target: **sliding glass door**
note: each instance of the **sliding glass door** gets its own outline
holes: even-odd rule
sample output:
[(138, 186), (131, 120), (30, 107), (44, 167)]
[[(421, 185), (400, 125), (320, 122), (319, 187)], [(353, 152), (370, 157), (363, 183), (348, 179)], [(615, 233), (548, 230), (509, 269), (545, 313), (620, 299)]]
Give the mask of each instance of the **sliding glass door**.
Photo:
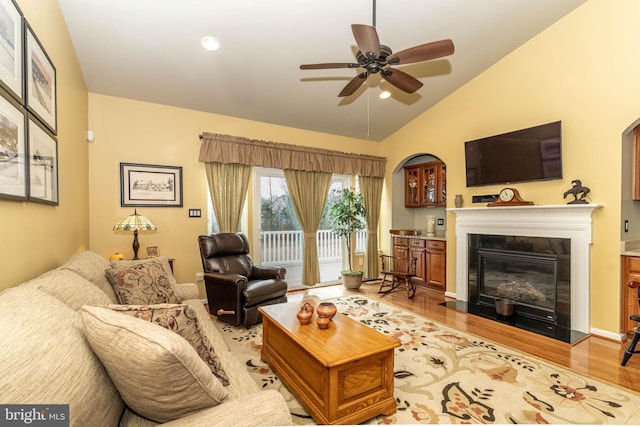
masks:
[[(302, 277), (303, 243), (303, 233), (297, 219), (292, 205), (283, 171), (278, 169), (256, 168), (254, 170), (254, 235), (256, 239), (253, 245), (254, 251), (254, 258), (262, 265), (284, 266), (287, 270), (287, 281), (291, 287), (300, 285)], [(318, 253), (320, 268), (321, 282), (335, 281), (339, 279), (343, 256), (342, 244), (337, 236), (329, 230), (327, 222), (323, 217), (317, 236)], [(349, 185), (351, 177), (342, 175), (333, 175), (331, 189), (340, 189)]]

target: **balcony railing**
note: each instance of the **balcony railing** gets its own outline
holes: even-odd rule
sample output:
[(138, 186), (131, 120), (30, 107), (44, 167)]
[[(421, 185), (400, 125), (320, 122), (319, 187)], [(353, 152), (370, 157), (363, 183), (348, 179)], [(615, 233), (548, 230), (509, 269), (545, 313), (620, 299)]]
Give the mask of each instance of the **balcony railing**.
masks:
[[(261, 264), (274, 264), (301, 263), (303, 259), (303, 241), (304, 237), (302, 231), (263, 231), (261, 234), (261, 251), (262, 257)], [(340, 237), (329, 230), (318, 230), (316, 235), (318, 255), (319, 261), (342, 260), (343, 243)], [(356, 252), (364, 252), (366, 245), (366, 230), (356, 232)]]

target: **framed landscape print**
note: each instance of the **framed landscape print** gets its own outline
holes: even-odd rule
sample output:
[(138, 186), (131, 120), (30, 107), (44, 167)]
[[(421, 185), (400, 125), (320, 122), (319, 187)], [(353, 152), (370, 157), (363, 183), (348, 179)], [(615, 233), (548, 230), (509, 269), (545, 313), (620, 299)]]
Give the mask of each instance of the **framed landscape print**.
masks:
[(151, 165), (127, 163), (120, 163), (121, 193), (121, 206), (148, 207), (182, 207), (182, 167)]
[(30, 116), (28, 122), (29, 183), (29, 200), (36, 202), (55, 205), (59, 204), (58, 189), (58, 163), (57, 142), (54, 136), (41, 125), (40, 123)]
[(55, 134), (57, 131), (57, 108), (56, 85), (56, 69), (27, 22), (26, 27), (26, 53), (25, 57), (26, 75), (26, 108), (45, 124), (47, 128)]
[(4, 198), (18, 200), (27, 200), (27, 178), (25, 117), (25, 113), (23, 109), (14, 105), (5, 98), (0, 96), (0, 198)]
[(19, 101), (24, 100), (23, 57), (23, 18), (21, 13), (14, 1), (10, 0), (0, 0), (0, 85)]

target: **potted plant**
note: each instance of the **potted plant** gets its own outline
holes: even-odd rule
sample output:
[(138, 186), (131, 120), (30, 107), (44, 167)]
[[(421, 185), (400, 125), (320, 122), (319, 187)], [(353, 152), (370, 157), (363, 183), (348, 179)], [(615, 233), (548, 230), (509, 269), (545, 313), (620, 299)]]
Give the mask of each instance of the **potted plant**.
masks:
[(328, 210), (327, 214), (330, 222), (330, 226), (332, 231), (345, 239), (348, 262), (348, 270), (341, 270), (344, 286), (349, 289), (358, 289), (362, 280), (363, 271), (353, 269), (352, 264), (354, 253), (352, 246), (352, 238), (354, 233), (367, 227), (364, 220), (366, 212), (362, 195), (357, 193), (353, 189), (345, 188), (341, 190), (332, 190), (329, 200)]

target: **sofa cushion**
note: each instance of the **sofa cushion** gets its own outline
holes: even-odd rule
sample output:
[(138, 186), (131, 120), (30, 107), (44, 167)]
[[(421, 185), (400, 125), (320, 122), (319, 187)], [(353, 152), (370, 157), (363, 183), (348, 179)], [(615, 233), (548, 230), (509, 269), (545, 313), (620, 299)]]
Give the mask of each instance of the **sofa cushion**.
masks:
[(175, 292), (178, 299), (180, 303), (185, 299), (174, 277), (168, 257), (164, 256), (157, 256), (159, 257), (148, 258), (136, 260), (114, 260), (109, 262), (113, 268), (128, 267), (147, 263), (152, 262), (159, 262), (164, 270), (168, 280)]
[(111, 285), (105, 276), (104, 271), (112, 267), (108, 260), (94, 252), (88, 250), (74, 254), (60, 267), (76, 272), (91, 282), (103, 291), (110, 299), (112, 303), (118, 303), (117, 297)]
[(75, 310), (79, 309), (82, 305), (105, 305), (111, 303), (111, 299), (99, 288), (79, 274), (71, 270), (59, 268), (46, 272), (38, 277), (21, 285), (24, 286), (39, 289), (48, 294), (53, 296), (68, 306)]
[(4, 404), (69, 404), (72, 425), (83, 426), (116, 426), (124, 410), (124, 403), (102, 364), (86, 341), (80, 314), (53, 296), (35, 288), (21, 285), (7, 290), (0, 294), (0, 310), (2, 317), (0, 324), (0, 401)]
[(112, 268), (105, 271), (107, 278), (111, 284), (121, 304), (136, 305), (167, 303), (178, 303), (180, 302), (170, 281), (168, 276), (160, 262), (153, 261), (127, 266), (120, 266), (116, 268)]
[(123, 399), (131, 409), (142, 416), (158, 422), (164, 422), (176, 419), (203, 408), (215, 406), (227, 398), (227, 392), (220, 382), (210, 371), (207, 365), (187, 342), (175, 333), (142, 320), (116, 312), (107, 308), (83, 306), (81, 312), (86, 336), (91, 346), (102, 362)]
[(156, 324), (176, 333), (185, 339), (196, 351), (200, 357), (208, 366), (211, 371), (220, 381), (224, 385), (229, 385), (229, 379), (219, 359), (211, 342), (203, 331), (194, 309), (185, 304), (157, 304), (155, 305), (109, 305), (106, 307), (115, 311), (135, 317)]

